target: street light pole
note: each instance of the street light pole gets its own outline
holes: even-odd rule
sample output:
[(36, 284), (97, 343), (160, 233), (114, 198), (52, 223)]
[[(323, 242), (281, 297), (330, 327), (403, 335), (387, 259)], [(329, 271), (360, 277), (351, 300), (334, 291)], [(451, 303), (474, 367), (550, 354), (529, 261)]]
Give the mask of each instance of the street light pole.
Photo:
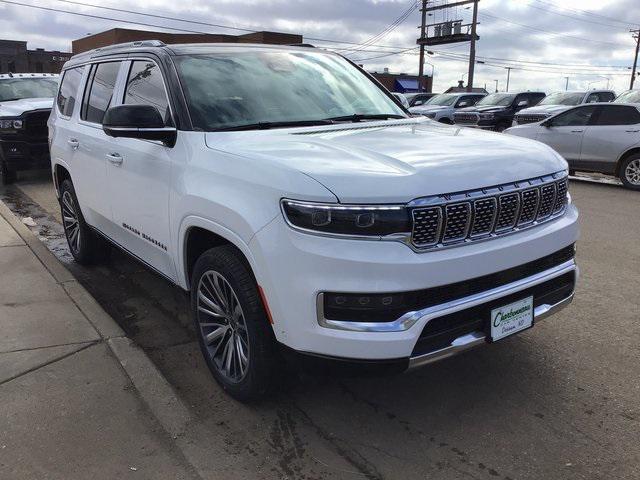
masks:
[(496, 79), (494, 80), (495, 84), (495, 91), (497, 94), (498, 90), (498, 80)]
[(510, 73), (512, 67), (504, 67), (506, 68), (508, 72), (507, 74), (506, 91), (507, 92), (509, 91)]
[(563, 77), (566, 79), (565, 90), (566, 91), (568, 90), (569, 82), (569, 78), (571, 77), (566, 76), (568, 77)]

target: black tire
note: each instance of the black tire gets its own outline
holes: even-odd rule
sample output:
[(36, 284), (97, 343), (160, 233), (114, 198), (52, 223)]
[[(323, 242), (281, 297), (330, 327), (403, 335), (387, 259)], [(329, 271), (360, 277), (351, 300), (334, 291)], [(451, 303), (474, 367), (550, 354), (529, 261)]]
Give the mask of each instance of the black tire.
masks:
[[(88, 265), (105, 262), (109, 257), (111, 249), (111, 245), (92, 230), (87, 224), (82, 214), (71, 180), (67, 179), (62, 182), (60, 189), (60, 198), (61, 214), (63, 221), (63, 225), (67, 239), (70, 251), (76, 262), (84, 265)], [(66, 219), (71, 218), (70, 213), (74, 215), (76, 219), (77, 225)]]
[(625, 188), (640, 191), (640, 154), (634, 154), (624, 159), (620, 166), (619, 173), (619, 177)]
[[(241, 253), (230, 244), (206, 250), (196, 261), (191, 278), (191, 305), (194, 324), (203, 356), (213, 376), (223, 389), (236, 399), (244, 402), (258, 399), (266, 395), (274, 384), (276, 368), (280, 361), (277, 351), (275, 337), (259, 293), (258, 288), (250, 267)], [(208, 310), (211, 303), (204, 302), (199, 292), (211, 293), (213, 289), (212, 281), (218, 281), (223, 287), (230, 286), (232, 295), (227, 296), (233, 306), (234, 298), (240, 305), (239, 315), (243, 318), (235, 321), (229, 311), (238, 311), (237, 308), (225, 309), (230, 317), (213, 316), (203, 310)], [(225, 341), (231, 345), (236, 345), (226, 357)], [(244, 357), (248, 359), (242, 370), (240, 348), (245, 353)], [(215, 339), (207, 343), (207, 336), (217, 335)], [(231, 364), (226, 371), (228, 358), (231, 358)], [(240, 342), (241, 347), (237, 346), (234, 340)], [(227, 328), (221, 335), (220, 330)], [(232, 375), (235, 370), (237, 379)], [(246, 328), (242, 329), (242, 323)]]
[(17, 175), (15, 171), (9, 169), (5, 161), (0, 159), (0, 185), (6, 185), (14, 183), (17, 179)]

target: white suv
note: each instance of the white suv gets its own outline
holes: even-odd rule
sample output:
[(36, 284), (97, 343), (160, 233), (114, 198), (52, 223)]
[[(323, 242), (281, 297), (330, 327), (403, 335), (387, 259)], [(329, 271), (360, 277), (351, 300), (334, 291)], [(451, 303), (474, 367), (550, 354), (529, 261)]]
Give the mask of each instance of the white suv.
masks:
[(525, 329), (572, 301), (576, 277), (573, 246), (578, 236), (578, 213), (568, 199), (567, 163), (549, 147), (535, 141), (436, 124), (423, 118), (411, 118), (392, 96), (367, 73), (339, 55), (312, 48), (256, 45), (170, 45), (147, 41), (95, 50), (74, 57), (67, 63), (49, 128), (53, 171), (71, 251), (78, 262), (94, 262), (106, 257), (107, 241), (124, 249), (191, 294), (193, 318), (203, 354), (216, 380), (238, 399), (259, 396), (274, 383), (282, 356), (402, 370), (424, 364)]

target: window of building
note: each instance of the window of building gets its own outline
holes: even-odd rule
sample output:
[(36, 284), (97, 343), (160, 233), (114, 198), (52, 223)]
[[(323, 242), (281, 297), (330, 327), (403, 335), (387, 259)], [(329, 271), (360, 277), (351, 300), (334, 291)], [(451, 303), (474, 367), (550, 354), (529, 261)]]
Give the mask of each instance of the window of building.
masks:
[(121, 62), (108, 62), (98, 64), (93, 66), (85, 90), (81, 114), (81, 119), (94, 123), (101, 124), (105, 114), (111, 103), (112, 98)]
[(154, 62), (148, 61), (134, 61), (131, 66), (125, 91), (124, 104), (134, 104), (151, 105), (157, 108), (166, 124), (170, 124), (170, 112), (168, 100), (164, 85), (162, 74), (159, 68)]
[(78, 90), (82, 77), (84, 67), (78, 67), (76, 68), (70, 69), (65, 72), (57, 95), (57, 103), (60, 113), (65, 116), (71, 116), (73, 112), (76, 101)]

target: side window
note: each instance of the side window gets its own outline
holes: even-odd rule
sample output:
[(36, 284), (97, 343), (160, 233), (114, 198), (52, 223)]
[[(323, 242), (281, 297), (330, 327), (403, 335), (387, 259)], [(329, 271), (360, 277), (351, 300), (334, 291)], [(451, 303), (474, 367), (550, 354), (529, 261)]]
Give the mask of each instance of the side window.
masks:
[(72, 115), (76, 101), (79, 87), (84, 69), (84, 67), (76, 67), (65, 72), (59, 89), (56, 101), (61, 114), (68, 117)]
[(101, 124), (104, 116), (111, 103), (112, 98), (121, 62), (109, 62), (107, 63), (101, 63), (93, 66), (85, 91), (81, 114), (81, 119), (94, 123)]
[(585, 107), (578, 107), (563, 113), (554, 118), (551, 124), (555, 127), (570, 126), (585, 126), (588, 124), (597, 108), (596, 106), (587, 106)]
[(157, 108), (167, 125), (171, 124), (169, 104), (163, 80), (162, 74), (157, 64), (151, 61), (133, 61), (131, 67), (127, 80), (124, 100), (124, 104), (134, 104), (151, 105)]
[(538, 93), (533, 93), (535, 94), (530, 94), (529, 102), (529, 106), (534, 106), (538, 104), (545, 96), (545, 95)]
[[(524, 94), (520, 94), (522, 95), (517, 95), (515, 100), (514, 103), (515, 108), (525, 108), (532, 105), (531, 104), (531, 103), (528, 95)], [(526, 104), (522, 105), (523, 101)]]
[(614, 100), (615, 99), (615, 95), (611, 92), (600, 92), (599, 95), (599, 101), (602, 102), (610, 102)]
[(635, 107), (618, 105), (607, 105), (601, 107), (601, 111), (595, 123), (597, 125), (603, 126), (628, 125), (632, 125), (640, 123), (640, 112)]
[(591, 93), (587, 98), (587, 99), (585, 103), (596, 103), (600, 101), (599, 94), (597, 93)]

